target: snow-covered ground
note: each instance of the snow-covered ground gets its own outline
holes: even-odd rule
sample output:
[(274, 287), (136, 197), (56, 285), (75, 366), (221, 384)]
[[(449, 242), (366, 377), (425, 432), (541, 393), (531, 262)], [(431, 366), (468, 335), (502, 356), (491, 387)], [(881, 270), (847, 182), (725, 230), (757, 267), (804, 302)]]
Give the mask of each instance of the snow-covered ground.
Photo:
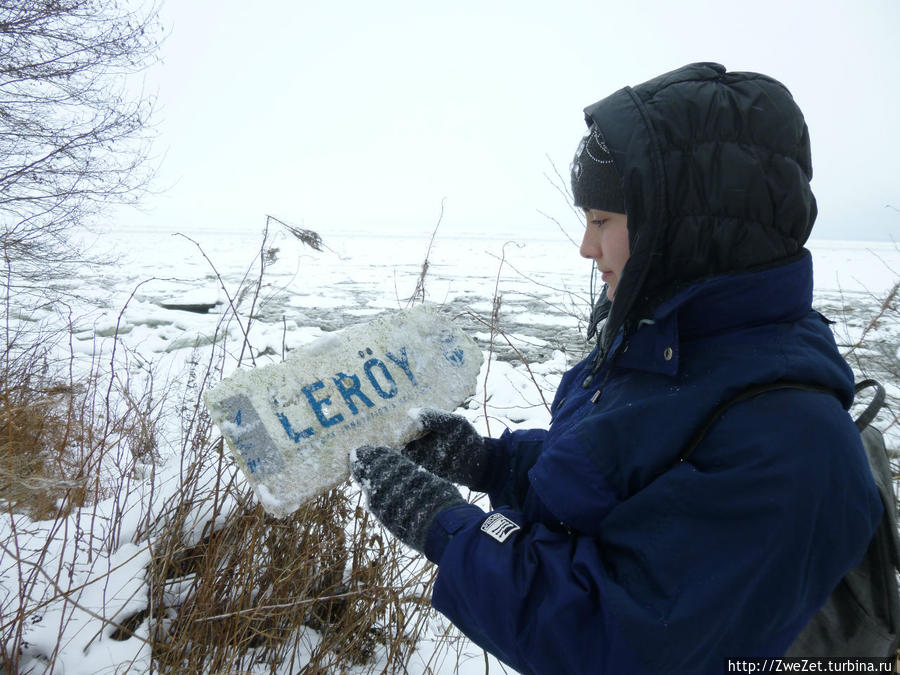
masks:
[[(67, 280), (61, 285), (72, 292), (72, 316), (80, 317), (70, 348), (85, 365), (109, 361), (116, 345), (119, 373), (138, 383), (151, 375), (173, 392), (190, 387), (195, 364), (223, 337), (219, 319), (231, 304), (243, 321), (226, 324), (234, 351), (224, 367), (235, 368), (244, 329), (251, 347), (242, 360), (260, 365), (280, 361), (285, 353), (326, 333), (390, 309), (405, 307), (422, 277), (424, 259), (429, 258), (423, 293), (428, 301), (445, 306), (483, 348), (490, 370), (483, 367), (475, 400), (464, 411), (483, 433), (499, 434), (504, 427), (523, 428), (548, 424), (547, 405), (562, 373), (588, 351), (582, 335), (588, 308), (590, 264), (578, 256), (577, 245), (551, 225), (540, 235), (439, 230), (429, 251), (430, 229), (404, 234), (356, 231), (321, 232), (324, 250), (314, 251), (275, 223), (264, 246), (260, 226), (241, 231), (193, 230), (185, 236), (165, 232), (115, 229), (85, 238), (93, 252), (114, 251), (119, 260), (91, 275)], [(127, 514), (103, 556), (87, 561), (71, 550), (56, 550), (50, 558), (73, 561), (70, 572), (80, 588), (74, 602), (50, 604), (26, 628), (33, 672), (43, 672), (46, 656), (56, 651), (57, 673), (95, 673), (147, 668), (147, 646), (138, 639), (112, 641), (102, 617), (122, 616), (145, 594), (143, 571), (150, 553), (131, 542), (141, 508), (119, 496), (93, 511), (108, 519), (116, 509)], [(900, 327), (887, 321), (872, 324), (881, 300), (900, 277), (900, 248), (892, 243), (813, 242), (817, 307), (833, 320), (838, 341), (848, 351), (866, 331), (867, 348), (851, 354), (879, 376), (876, 356), (900, 361)], [(22, 558), (58, 537), (49, 524), (11, 516), (0, 519), (0, 541), (17, 543)], [(161, 427), (157, 481), (164, 485), (167, 472), (176, 477), (182, 425), (175, 414)], [(427, 672), (485, 672), (482, 652), (469, 644), (460, 656), (432, 660)], [(0, 608), (15, 608), (19, 582), (11, 550), (0, 551)], [(266, 269), (258, 292), (238, 293), (243, 280), (259, 276), (261, 246)], [(59, 321), (57, 308), (47, 308), (33, 315), (11, 318), (28, 323)], [(430, 641), (425, 640), (409, 672), (426, 672)], [(165, 305), (210, 305), (205, 315)], [(490, 318), (494, 313), (504, 334), (491, 333)], [(899, 382), (885, 382), (895, 399), (900, 397)], [(126, 497), (140, 500), (141, 489), (134, 489)], [(890, 441), (896, 450), (900, 441), (895, 434)], [(493, 660), (490, 672), (503, 672)], [(146, 626), (136, 633), (147, 637)]]

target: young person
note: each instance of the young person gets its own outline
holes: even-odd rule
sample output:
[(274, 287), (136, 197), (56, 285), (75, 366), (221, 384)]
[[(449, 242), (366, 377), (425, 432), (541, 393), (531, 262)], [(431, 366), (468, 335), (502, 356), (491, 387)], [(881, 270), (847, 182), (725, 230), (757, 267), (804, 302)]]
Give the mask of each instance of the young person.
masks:
[[(853, 374), (837, 350), (827, 320), (811, 308), (813, 283), (810, 253), (803, 248), (816, 216), (808, 131), (801, 112), (784, 86), (770, 77), (696, 63), (615, 93), (584, 110), (589, 129), (572, 164), (572, 194), (587, 216), (581, 255), (593, 259), (607, 284), (604, 302), (593, 313), (603, 321), (592, 354), (564, 375), (553, 403), (550, 429), (506, 432), (498, 439), (482, 438), (463, 417), (427, 409), (419, 415), (425, 435), (399, 451), (365, 446), (351, 454), (351, 470), (367, 495), (369, 508), (394, 535), (439, 565), (432, 603), (476, 643), (523, 673), (721, 673), (727, 659), (782, 655), (848, 569), (860, 561), (883, 511), (849, 409), (853, 396)], [(733, 406), (713, 424), (687, 461), (678, 461), (689, 441), (718, 405), (754, 385), (782, 381), (806, 383), (829, 391), (787, 389), (766, 392)], [(465, 503), (451, 481), (490, 493), (492, 513)]]

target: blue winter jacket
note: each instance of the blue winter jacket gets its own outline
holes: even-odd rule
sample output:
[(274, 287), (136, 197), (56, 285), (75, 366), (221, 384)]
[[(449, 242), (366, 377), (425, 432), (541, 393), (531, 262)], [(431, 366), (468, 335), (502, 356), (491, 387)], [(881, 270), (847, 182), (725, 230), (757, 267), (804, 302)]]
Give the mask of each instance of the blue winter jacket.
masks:
[[(549, 430), (515, 431), (487, 441), (494, 457), (486, 487), (499, 516), (465, 504), (439, 513), (428, 532), (426, 555), (439, 566), (432, 603), (478, 644), (524, 673), (614, 673), (723, 673), (727, 660), (782, 655), (845, 573), (861, 559), (883, 511), (856, 429), (848, 413), (853, 394), (853, 374), (838, 352), (826, 321), (811, 309), (813, 280), (810, 254), (803, 248), (816, 217), (809, 135), (802, 113), (783, 84), (756, 73), (728, 73), (720, 64), (693, 64), (609, 96), (585, 109), (586, 122), (602, 132), (624, 191), (630, 254), (593, 354), (565, 375), (556, 394)], [(770, 391), (728, 408), (685, 463), (676, 462), (685, 445), (718, 406), (752, 386), (783, 380), (826, 386), (834, 394), (789, 390)]]
[[(550, 429), (509, 432), (490, 442), (495, 458), (490, 496), (493, 507), (522, 528), (501, 543), (480, 530), (487, 515), (474, 505), (461, 506), (440, 513), (430, 531), (426, 555), (439, 566), (432, 604), (475, 642), (523, 673), (723, 673), (726, 659), (781, 655), (848, 569), (860, 561), (882, 512), (856, 428), (846, 411), (853, 397), (853, 375), (838, 353), (825, 318), (811, 310), (812, 280), (811, 258), (805, 251), (796, 261), (766, 271), (712, 278), (697, 284), (663, 304), (631, 338), (625, 351), (583, 387), (592, 357), (567, 372), (556, 394)], [(791, 380), (827, 386), (835, 395), (796, 390), (771, 391), (730, 408), (712, 428), (688, 461), (672, 467), (684, 445), (717, 405), (754, 384)]]

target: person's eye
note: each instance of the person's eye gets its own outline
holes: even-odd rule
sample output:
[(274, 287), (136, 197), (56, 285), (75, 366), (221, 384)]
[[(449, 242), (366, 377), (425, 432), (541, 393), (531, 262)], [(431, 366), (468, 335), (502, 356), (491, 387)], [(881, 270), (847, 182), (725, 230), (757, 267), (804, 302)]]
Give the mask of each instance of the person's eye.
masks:
[(597, 218), (592, 221), (595, 225), (601, 226), (607, 222), (609, 220), (606, 218)]

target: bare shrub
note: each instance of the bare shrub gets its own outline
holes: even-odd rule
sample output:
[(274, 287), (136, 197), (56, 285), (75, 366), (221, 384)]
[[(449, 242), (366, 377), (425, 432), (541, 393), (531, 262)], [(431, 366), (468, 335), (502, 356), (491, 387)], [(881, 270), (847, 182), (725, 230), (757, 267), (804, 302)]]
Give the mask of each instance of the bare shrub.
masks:
[(47, 278), (58, 277), (86, 257), (71, 242), (71, 233), (110, 203), (136, 200), (148, 182), (149, 126), (153, 111), (153, 99), (128, 81), (129, 76), (141, 71), (155, 59), (161, 29), (155, 5), (141, 0), (113, 3), (102, 0), (0, 0), (0, 242), (6, 274), (6, 293), (15, 292), (21, 305), (24, 295), (38, 299), (47, 297)]
[[(842, 352), (843, 356), (851, 365), (859, 380), (871, 378), (881, 381), (886, 391), (886, 404), (874, 423), (885, 435), (889, 451), (894, 460), (900, 462), (900, 350), (897, 345), (900, 334), (900, 281), (896, 281), (881, 297), (871, 296), (871, 305), (875, 307), (870, 315), (863, 318), (856, 334), (851, 338), (845, 336)], [(845, 311), (844, 321), (857, 323), (859, 319)], [(842, 331), (849, 334), (849, 327), (843, 326)], [(894, 278), (900, 278), (900, 273), (894, 273)], [(860, 405), (868, 402), (860, 400)], [(900, 475), (900, 465), (896, 471)]]
[(154, 662), (165, 671), (210, 672), (250, 668), (256, 663), (306, 668), (306, 672), (337, 672), (348, 666), (371, 664), (378, 648), (387, 651), (390, 663), (404, 663), (416, 641), (406, 621), (410, 603), (425, 601), (422, 597), (407, 598), (399, 581), (401, 553), (360, 509), (345, 489), (335, 489), (311, 502), (286, 519), (274, 519), (253, 503), (247, 491), (222, 495), (223, 499), (235, 498), (235, 506), (214, 529), (207, 520), (197, 541), (189, 546), (193, 515), (182, 509), (165, 516), (158, 536), (153, 536), (155, 553), (150, 573), (149, 613), (154, 617), (152, 636)]
[(445, 200), (442, 199), (440, 213), (432, 233), (425, 255), (416, 284), (412, 294), (406, 301), (406, 307), (409, 308), (417, 302), (424, 303), (426, 298), (426, 294), (425, 285), (430, 263), (429, 259), (436, 235), (443, 219)]
[[(0, 549), (0, 575), (17, 579), (18, 596), (0, 598), (0, 662), (3, 672), (13, 673), (33, 659), (53, 664), (57, 652), (28, 654), (27, 628), (41, 620), (49, 607), (64, 607), (58, 629), (61, 640), (75, 609), (95, 618), (103, 625), (122, 630), (116, 617), (97, 613), (79, 600), (85, 586), (95, 584), (104, 588), (111, 570), (100, 570), (85, 584), (80, 574), (95, 570), (98, 564), (132, 535), (122, 534), (126, 521), (126, 510), (135, 508), (136, 488), (141, 478), (138, 467), (155, 455), (156, 409), (135, 386), (128, 395), (118, 395), (115, 370), (109, 373), (96, 357), (91, 359), (86, 371), (77, 376), (74, 366), (64, 378), (47, 345), (37, 345), (3, 361), (0, 400), (0, 501), (4, 515), (4, 528), (10, 535)], [(70, 352), (68, 364), (75, 366), (75, 356)]]

